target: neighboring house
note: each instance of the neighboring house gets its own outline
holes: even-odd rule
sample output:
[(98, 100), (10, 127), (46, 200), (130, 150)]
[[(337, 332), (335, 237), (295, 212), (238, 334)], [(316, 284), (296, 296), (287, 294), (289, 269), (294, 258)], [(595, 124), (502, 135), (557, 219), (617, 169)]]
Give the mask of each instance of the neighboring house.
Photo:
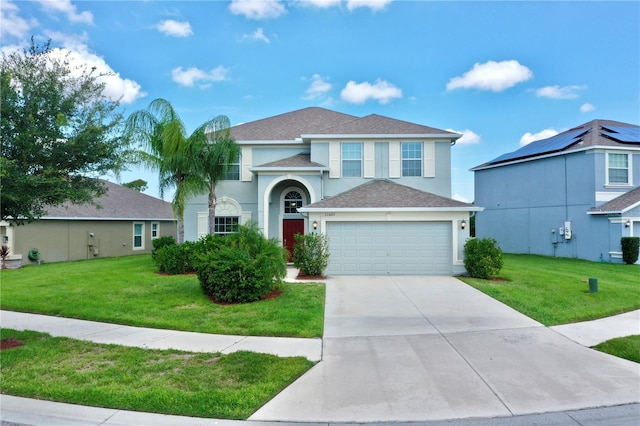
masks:
[(547, 139), (537, 141), (472, 169), (475, 173), (475, 202), (485, 208), (476, 218), (476, 236), (495, 238), (505, 252), (581, 258), (596, 261), (621, 262), (621, 236), (640, 236), (640, 126), (608, 120), (594, 120)]
[[(316, 107), (311, 107), (232, 127), (232, 136), (241, 148), (241, 154), (217, 189), (215, 228), (217, 233), (231, 233), (235, 225), (255, 220), (268, 238), (277, 238), (291, 253), (295, 234), (318, 232), (328, 236), (330, 256), (327, 274), (454, 274), (464, 272), (463, 245), (469, 234), (469, 213), (479, 208), (451, 199), (451, 176), (450, 151), (459, 134), (377, 115), (358, 117)], [(185, 239), (194, 241), (207, 233), (207, 198), (205, 194), (187, 202), (185, 213)]]
[(107, 191), (105, 195), (94, 200), (93, 204), (67, 204), (57, 207), (50, 207), (41, 219), (28, 224), (13, 226), (6, 222), (0, 222), (2, 242), (10, 247), (12, 256), (22, 256), (22, 265), (36, 263), (28, 258), (28, 253), (35, 248), (40, 254), (40, 261), (51, 262), (88, 259), (99, 257), (112, 257), (152, 252), (152, 239), (162, 236), (176, 236), (177, 228), (170, 203), (164, 201), (110, 182), (104, 181)]

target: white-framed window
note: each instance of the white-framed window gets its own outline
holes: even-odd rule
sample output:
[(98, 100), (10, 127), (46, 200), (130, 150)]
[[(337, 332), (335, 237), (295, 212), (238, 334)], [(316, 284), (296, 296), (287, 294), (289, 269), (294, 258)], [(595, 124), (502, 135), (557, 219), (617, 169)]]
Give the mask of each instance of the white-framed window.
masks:
[(224, 235), (234, 233), (238, 231), (239, 222), (239, 218), (237, 216), (235, 217), (224, 216), (220, 217), (216, 216), (214, 220), (214, 234)]
[(155, 239), (159, 237), (159, 222), (151, 222), (151, 239)]
[(145, 224), (142, 222), (133, 222), (133, 250), (144, 250), (144, 238)]
[(298, 213), (298, 208), (301, 208), (303, 206), (303, 202), (302, 195), (297, 191), (288, 191), (284, 198), (284, 203), (283, 210), (285, 214), (294, 214)]
[(362, 177), (362, 143), (341, 143), (342, 177)]
[(609, 152), (607, 155), (607, 184), (612, 185), (631, 185), (631, 172), (630, 155), (627, 153)]
[(238, 153), (234, 160), (228, 164), (226, 171), (222, 176), (221, 180), (240, 180), (240, 154)]
[(401, 153), (402, 175), (404, 177), (412, 177), (416, 176), (419, 177), (423, 175), (423, 146), (422, 142), (401, 142)]

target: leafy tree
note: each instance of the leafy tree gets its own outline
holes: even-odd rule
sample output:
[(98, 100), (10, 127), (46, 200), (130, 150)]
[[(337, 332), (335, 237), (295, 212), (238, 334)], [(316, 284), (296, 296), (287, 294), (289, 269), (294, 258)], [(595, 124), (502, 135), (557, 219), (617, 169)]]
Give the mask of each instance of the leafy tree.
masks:
[(122, 186), (141, 192), (146, 190), (148, 186), (148, 182), (142, 179), (138, 179), (130, 182), (124, 183), (123, 182)]
[(32, 39), (30, 48), (22, 52), (3, 54), (0, 66), (0, 135), (1, 145), (0, 166), (1, 218), (15, 223), (32, 222), (45, 214), (46, 206), (57, 206), (69, 201), (75, 203), (88, 203), (107, 190), (97, 177), (123, 168), (127, 144), (121, 137), (122, 116), (117, 112), (118, 102), (110, 100), (103, 92), (104, 86), (99, 80), (102, 76), (93, 69), (71, 66), (67, 57), (61, 57), (58, 51), (50, 50), (50, 42), (40, 47)]
[[(127, 120), (127, 133), (132, 139), (141, 143), (145, 150), (139, 153), (139, 160), (143, 163), (159, 172), (159, 185), (161, 197), (168, 188), (176, 188), (172, 202), (173, 209), (179, 221), (178, 241), (182, 242), (184, 238), (184, 229), (183, 218), (186, 201), (190, 198), (211, 190), (211, 178), (217, 178), (212, 182), (217, 182), (228, 168), (229, 158), (237, 152), (236, 144), (229, 137), (229, 119), (223, 116), (216, 117), (204, 123), (188, 135), (184, 124), (171, 104), (166, 100), (160, 98), (153, 100), (147, 109), (134, 112)], [(208, 131), (218, 135), (214, 139), (214, 143), (210, 143), (207, 136)], [(213, 223), (210, 200), (210, 232), (213, 233)], [(215, 210), (215, 195), (213, 206)]]

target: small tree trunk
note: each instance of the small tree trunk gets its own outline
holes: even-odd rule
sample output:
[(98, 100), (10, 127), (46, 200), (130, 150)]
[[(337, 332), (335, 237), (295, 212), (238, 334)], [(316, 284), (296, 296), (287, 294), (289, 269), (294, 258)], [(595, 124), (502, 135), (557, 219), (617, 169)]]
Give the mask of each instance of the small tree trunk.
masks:
[(208, 215), (209, 229), (209, 234), (214, 236), (215, 230), (215, 210), (216, 204), (215, 185), (210, 185), (210, 188), (208, 202), (209, 211), (208, 209), (209, 217)]
[(178, 220), (178, 224), (177, 235), (178, 244), (180, 244), (184, 242), (184, 221), (182, 220)]

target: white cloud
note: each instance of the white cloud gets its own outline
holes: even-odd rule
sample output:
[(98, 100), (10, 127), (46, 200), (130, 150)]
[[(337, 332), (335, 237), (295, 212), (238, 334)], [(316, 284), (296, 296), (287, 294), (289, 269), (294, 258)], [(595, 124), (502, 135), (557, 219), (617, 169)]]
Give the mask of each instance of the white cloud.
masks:
[(466, 203), (471, 203), (470, 199), (460, 194), (456, 193), (455, 193), (452, 198), (455, 200), (460, 201)]
[(266, 43), (270, 43), (270, 39), (264, 34), (264, 32), (263, 28), (259, 28), (251, 34), (245, 34), (241, 37), (246, 40), (257, 41), (262, 41)]
[(198, 83), (201, 88), (208, 88), (212, 82), (224, 81), (228, 79), (227, 75), (229, 70), (223, 66), (219, 66), (207, 72), (195, 67), (184, 69), (181, 67), (174, 68), (172, 71), (172, 77), (174, 81), (183, 86), (191, 87)]
[(165, 20), (161, 22), (155, 27), (160, 31), (165, 34), (170, 36), (181, 37), (187, 37), (193, 35), (193, 31), (192, 30), (189, 22), (183, 21)]
[(533, 77), (533, 72), (528, 68), (515, 60), (509, 60), (500, 62), (490, 61), (482, 64), (475, 63), (472, 69), (466, 72), (461, 76), (452, 78), (447, 84), (447, 90), (452, 90), (460, 88), (475, 88), (481, 90), (488, 90), (496, 92), (501, 92), (520, 83), (528, 80)]
[(233, 14), (242, 15), (249, 19), (259, 20), (276, 18), (286, 13), (286, 9), (282, 3), (278, 0), (233, 0), (229, 6), (229, 9)]
[(527, 145), (532, 142), (552, 137), (558, 134), (559, 132), (551, 128), (549, 128), (533, 134), (528, 132), (523, 135), (520, 140), (520, 145), (523, 146)]
[(594, 109), (595, 111), (595, 106), (589, 103), (585, 103), (580, 107), (580, 111), (584, 113), (593, 111)]
[(340, 6), (342, 1), (343, 0), (301, 0), (295, 3), (304, 6), (310, 5), (318, 8), (325, 9), (335, 6)]
[(537, 89), (535, 92), (537, 97), (543, 97), (555, 99), (572, 99), (580, 97), (575, 91), (584, 90), (587, 86), (573, 85), (561, 87), (557, 85), (553, 86), (548, 86)]
[(347, 0), (347, 8), (351, 11), (358, 8), (369, 8), (374, 11), (377, 11), (385, 9), (387, 5), (393, 1), (391, 0)]
[(112, 100), (119, 101), (123, 104), (129, 104), (147, 95), (142, 89), (140, 84), (133, 80), (121, 77), (121, 75), (112, 69), (103, 58), (90, 51), (85, 42), (87, 38), (87, 34), (75, 35), (70, 35), (57, 32), (47, 32), (46, 36), (52, 40), (63, 45), (63, 48), (56, 48), (51, 50), (50, 55), (60, 59), (67, 59), (70, 63), (70, 69), (75, 71), (78, 75), (86, 68), (90, 69), (95, 67), (95, 72), (100, 75), (98, 81), (102, 82), (106, 85), (102, 93)]
[(386, 81), (378, 79), (373, 85), (368, 82), (358, 83), (354, 81), (349, 81), (345, 87), (341, 92), (341, 98), (350, 103), (361, 104), (371, 99), (377, 100), (381, 104), (387, 104), (394, 98), (402, 98), (402, 90)]
[(445, 129), (448, 131), (464, 135), (456, 141), (456, 144), (463, 145), (476, 144), (480, 142), (481, 138), (478, 134), (472, 131), (473, 130), (466, 129), (462, 131), (450, 129)]
[(65, 14), (70, 21), (76, 23), (80, 23), (93, 24), (93, 16), (91, 12), (85, 11), (78, 13), (76, 6), (71, 3), (71, 0), (37, 0), (45, 11), (59, 12)]
[(311, 84), (305, 93), (303, 99), (308, 100), (312, 100), (324, 97), (326, 93), (330, 91), (332, 87), (331, 83), (328, 82), (325, 78), (318, 74), (314, 74), (311, 78)]
[(0, 35), (5, 36), (11, 36), (20, 39), (25, 39), (30, 29), (38, 24), (37, 20), (33, 19), (28, 21), (18, 15), (19, 8), (15, 4), (9, 1), (2, 1), (0, 4), (0, 22), (2, 23), (0, 26)]

